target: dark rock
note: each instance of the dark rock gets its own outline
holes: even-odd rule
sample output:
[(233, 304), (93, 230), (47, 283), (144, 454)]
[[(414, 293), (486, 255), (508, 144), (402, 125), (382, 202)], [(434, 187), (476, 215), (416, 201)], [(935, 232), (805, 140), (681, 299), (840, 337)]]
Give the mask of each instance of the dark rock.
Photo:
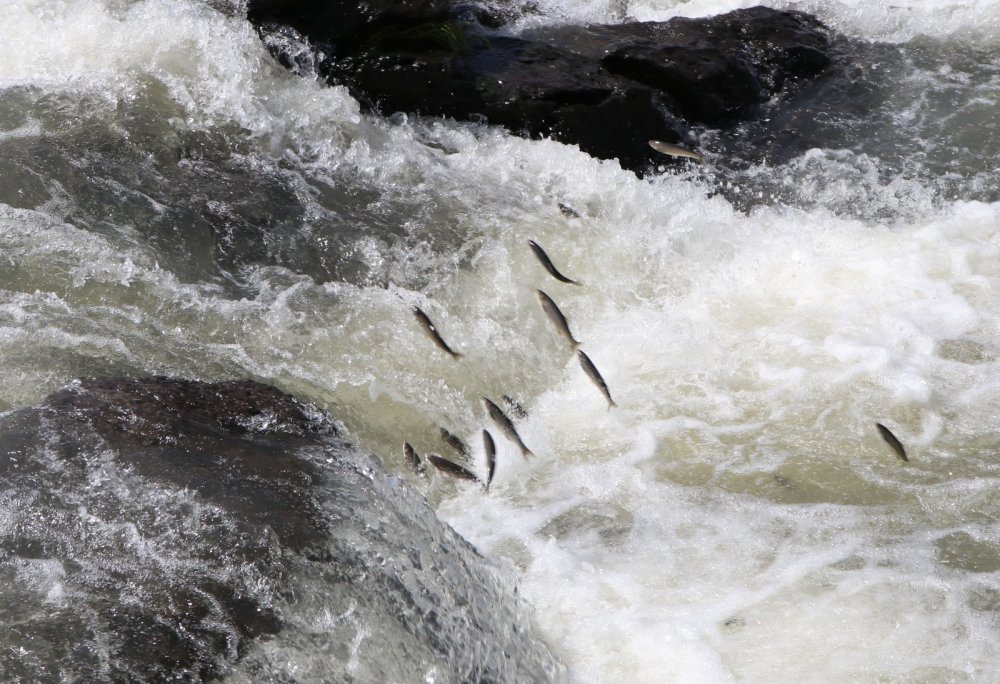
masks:
[[(210, 679), (221, 675), (245, 650), (248, 639), (278, 633), (281, 623), (275, 611), (227, 577), (219, 564), (240, 565), (278, 580), (288, 569), (278, 549), (302, 550), (326, 546), (327, 529), (311, 488), (319, 476), (315, 466), (295, 456), (294, 448), (336, 434), (330, 420), (276, 390), (250, 381), (207, 384), (165, 378), (87, 380), (51, 395), (43, 406), (11, 413), (0, 420), (0, 480), (14, 524), (0, 532), (0, 563), (20, 575), (33, 564), (57, 568), (67, 605), (48, 612), (37, 604), (28, 618), (0, 626), (4, 641), (38, 658), (0, 659), (0, 670), (26, 681), (40, 681), (79, 671), (89, 681), (129, 679), (152, 681)], [(183, 558), (171, 558), (168, 549), (156, 548), (166, 536), (187, 547)], [(185, 503), (170, 500), (170, 493), (197, 493)], [(30, 606), (37, 600), (28, 593), (21, 600)]]
[[(497, 12), (478, 13), (458, 6), (448, 9), (443, 2), (428, 3), (421, 18), (417, 6), (408, 6), (405, 21), (399, 13), (372, 20), (353, 42), (331, 38), (323, 27), (332, 21), (330, 5), (323, 5), (322, 21), (307, 21), (312, 2), (285, 2), (274, 12), (270, 1), (251, 0), (249, 17), (266, 35), (277, 26), (290, 25), (306, 39), (326, 51), (317, 68), (332, 83), (343, 83), (372, 108), (387, 114), (400, 111), (493, 123), (528, 137), (546, 136), (574, 145), (599, 158), (617, 158), (625, 168), (640, 170), (654, 164), (675, 163), (649, 149), (645, 142), (652, 138), (689, 145), (693, 127), (727, 128), (752, 118), (824, 75), (833, 63), (834, 35), (815, 19), (805, 14), (757, 7), (710, 18), (610, 25), (548, 27), (509, 37), (483, 27), (482, 21), (497, 24)], [(287, 64), (289, 56), (273, 41), (269, 45)]]
[[(488, 563), (437, 518), (422, 499), (384, 473), (376, 459), (358, 453), (339, 439), (329, 417), (274, 389), (248, 380), (210, 384), (166, 378), (86, 380), (51, 395), (44, 404), (0, 415), (0, 635), (0, 678), (4, 681), (207, 681), (238, 671), (250, 681), (421, 681), (432, 670), (458, 681), (544, 681), (557, 667), (548, 652), (529, 636), (513, 598)], [(276, 642), (277, 658), (268, 655), (267, 643)]]
[(664, 24), (645, 24), (650, 34), (645, 40), (632, 40), (625, 46), (612, 51), (601, 61), (609, 70), (649, 86), (665, 94), (672, 108), (688, 121), (718, 127), (729, 126), (751, 115), (754, 107), (781, 93), (795, 81), (813, 79), (830, 65), (828, 31), (814, 18), (798, 13), (775, 12), (759, 7), (734, 12), (707, 20), (678, 18)]
[(325, 543), (325, 529), (311, 495), (318, 476), (315, 468), (295, 455), (295, 448), (317, 443), (317, 436), (337, 434), (328, 418), (305, 407), (278, 390), (248, 380), (209, 384), (162, 377), (136, 380), (107, 378), (82, 381), (78, 386), (56, 392), (48, 398), (44, 416), (58, 423), (69, 416), (72, 422), (83, 421), (139, 475), (197, 492), (206, 500), (234, 513), (251, 526), (268, 526), (284, 545), (299, 551)]
[(252, 0), (248, 6), (248, 18), (256, 25), (287, 26), (309, 38), (312, 43), (337, 54), (346, 54), (357, 51), (370, 42), (377, 32), (403, 31), (430, 22), (448, 20), (450, 8), (450, 0), (368, 0), (364, 2), (354, 2), (347, 0)]

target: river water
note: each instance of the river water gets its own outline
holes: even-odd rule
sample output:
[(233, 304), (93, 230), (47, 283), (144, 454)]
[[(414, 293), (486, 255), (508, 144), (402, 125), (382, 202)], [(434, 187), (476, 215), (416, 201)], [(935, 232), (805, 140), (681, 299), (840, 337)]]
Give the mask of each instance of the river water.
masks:
[[(1000, 673), (1000, 372), (1000, 0), (904, 0), (892, 5), (822, 0), (776, 5), (808, 11), (846, 35), (897, 50), (876, 79), (879, 101), (861, 118), (817, 117), (817, 143), (791, 155), (713, 170), (713, 131), (698, 132), (709, 162), (644, 179), (556, 142), (524, 140), (482, 125), (364, 113), (347, 91), (290, 74), (271, 59), (238, 5), (194, 0), (5, 0), (0, 15), (0, 411), (29, 405), (80, 376), (166, 374), (205, 380), (253, 378), (331, 411), (347, 436), (424, 494), (444, 521), (515, 575), (538, 634), (577, 682), (987, 682)], [(644, 20), (713, 14), (752, 3), (540, 0), (516, 30), (557, 22)], [(489, 492), (442, 476), (421, 480), (405, 468), (401, 445), (456, 458), (439, 437), (442, 426), (473, 445), (473, 470), (486, 473), (480, 430), (490, 426), (498, 445), (497, 473)], [(619, 404), (611, 410), (537, 306), (536, 288), (556, 299)], [(507, 395), (525, 408), (517, 429), (536, 457), (527, 459), (488, 422), (479, 399)], [(415, 304), (427, 312), (462, 358), (456, 361), (432, 346), (408, 310)], [(526, 241), (534, 238), (580, 287), (552, 281), (532, 256)], [(887, 425), (906, 446), (911, 461), (902, 463), (878, 434), (876, 421)]]

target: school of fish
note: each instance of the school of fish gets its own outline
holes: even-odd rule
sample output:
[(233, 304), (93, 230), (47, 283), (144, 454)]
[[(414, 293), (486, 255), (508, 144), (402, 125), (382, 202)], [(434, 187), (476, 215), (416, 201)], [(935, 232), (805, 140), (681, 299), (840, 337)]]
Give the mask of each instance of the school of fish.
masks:
[[(603, 395), (608, 404), (608, 410), (617, 406), (606, 382), (592, 360), (580, 347), (582, 343), (574, 337), (568, 321), (555, 301), (543, 290), (536, 290), (536, 296), (543, 311), (559, 335), (569, 343), (577, 358), (584, 373)], [(496, 445), (488, 429), (482, 429), (487, 475), (482, 479), (465, 466), (435, 454), (430, 454), (425, 458), (439, 471), (459, 479), (478, 482), (488, 491), (496, 469)], [(485, 412), (503, 435), (519, 448), (524, 459), (534, 455), (520, 437), (514, 423), (502, 408), (487, 397), (482, 397)], [(427, 314), (414, 305), (411, 310), (426, 334), (437, 347), (456, 360), (463, 356), (449, 346)], [(534, 240), (527, 240), (530, 249), (547, 273), (560, 283), (582, 286), (581, 282), (565, 276), (554, 264), (542, 247)], [(649, 146), (660, 153), (679, 158), (687, 158), (704, 164), (703, 155), (673, 144), (651, 139)], [(472, 452), (463, 440), (442, 427), (440, 431), (442, 439), (460, 455), (467, 465), (471, 466)], [(877, 431), (902, 462), (909, 462), (903, 443), (884, 425), (876, 423)], [(404, 442), (404, 458), (417, 474), (426, 476), (426, 467), (410, 444)], [(508, 395), (503, 395), (503, 402), (518, 419), (526, 418), (527, 412)], [(561, 202), (558, 209), (567, 219), (579, 219), (581, 214)]]

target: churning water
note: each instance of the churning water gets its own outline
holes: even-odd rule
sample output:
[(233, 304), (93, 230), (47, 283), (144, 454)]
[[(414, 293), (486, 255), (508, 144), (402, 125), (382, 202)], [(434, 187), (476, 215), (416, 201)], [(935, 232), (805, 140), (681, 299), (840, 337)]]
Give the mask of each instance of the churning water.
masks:
[[(0, 18), (0, 410), (26, 406), (80, 376), (167, 374), (207, 380), (253, 377), (329, 409), (348, 436), (425, 494), (441, 517), (474, 545), (515, 572), (539, 634), (576, 682), (992, 681), (1000, 667), (1000, 188), (1000, 0), (907, 0), (892, 6), (822, 0), (779, 5), (803, 10), (892, 56), (870, 68), (873, 98), (862, 114), (825, 111), (788, 127), (814, 139), (805, 151), (783, 152), (777, 135), (774, 158), (738, 164), (739, 145), (717, 142), (734, 157), (713, 164), (713, 131), (699, 132), (710, 164), (645, 179), (552, 141), (528, 141), (478, 124), (367, 115), (346, 91), (288, 73), (270, 58), (238, 6), (195, 0), (5, 0)], [(490, 492), (439, 476), (423, 481), (404, 468), (401, 444), (453, 456), (438, 435), (442, 426), (472, 443), (476, 472), (485, 473), (479, 430), (489, 426), (479, 399), (507, 395), (527, 409), (518, 431), (537, 456), (528, 461), (496, 431), (499, 466)], [(709, 0), (688, 3), (542, 0), (518, 25), (713, 14), (750, 3)], [(534, 300), (536, 288), (553, 296), (619, 405), (611, 411)], [(463, 358), (457, 362), (433, 347), (411, 316), (411, 305), (421, 306)], [(579, 288), (551, 280), (527, 247), (534, 238)], [(874, 427), (887, 424), (908, 448), (910, 463), (899, 461)]]

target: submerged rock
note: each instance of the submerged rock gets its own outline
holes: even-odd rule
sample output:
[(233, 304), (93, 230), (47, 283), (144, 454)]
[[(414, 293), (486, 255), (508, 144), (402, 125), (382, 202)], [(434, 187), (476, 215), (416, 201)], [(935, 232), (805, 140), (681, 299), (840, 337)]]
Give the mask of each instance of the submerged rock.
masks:
[(4, 681), (205, 681), (236, 672), (253, 681), (421, 681), (435, 672), (439, 681), (546, 681), (559, 674), (555, 661), (529, 633), (509, 579), (436, 518), (424, 500), (384, 473), (376, 459), (355, 452), (339, 438), (329, 417), (272, 388), (248, 381), (209, 384), (165, 378), (85, 380), (50, 396), (42, 405), (0, 415), (0, 643), (0, 675)]
[[(385, 114), (400, 111), (468, 120), (483, 120), (531, 137), (547, 136), (579, 147), (598, 158), (617, 158), (623, 167), (639, 171), (655, 164), (674, 163), (649, 149), (647, 139), (687, 142), (694, 127), (728, 128), (762, 115), (763, 109), (792, 96), (798, 87), (822, 77), (833, 63), (834, 35), (816, 19), (806, 14), (756, 7), (709, 18), (606, 25), (545, 27), (514, 36), (494, 31), (481, 23), (496, 13), (470, 11), (466, 2), (447, 8), (443, 1), (404, 4), (408, 11), (391, 12), (378, 4), (359, 22), (357, 6), (343, 10), (353, 33), (350, 39), (331, 28), (341, 7), (309, 0), (250, 0), (248, 17), (267, 36), (291, 28), (323, 54), (314, 67), (332, 83), (344, 83), (364, 102)], [(267, 41), (286, 66), (292, 62), (287, 42)]]

